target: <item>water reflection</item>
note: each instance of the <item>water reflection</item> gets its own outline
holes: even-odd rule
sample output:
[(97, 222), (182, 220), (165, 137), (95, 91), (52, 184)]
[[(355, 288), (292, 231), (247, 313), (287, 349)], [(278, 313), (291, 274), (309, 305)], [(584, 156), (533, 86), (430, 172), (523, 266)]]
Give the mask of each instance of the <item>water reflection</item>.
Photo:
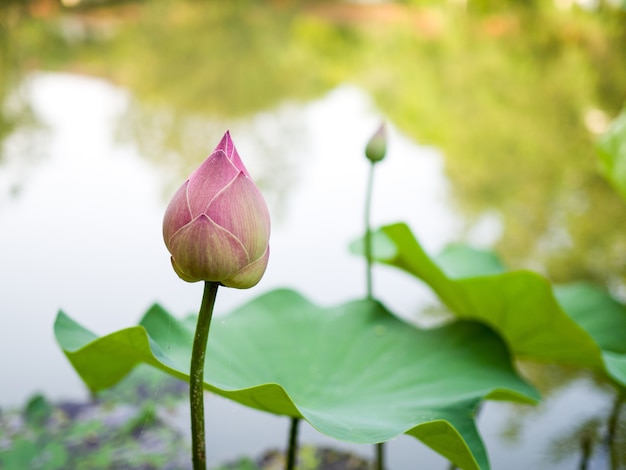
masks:
[(520, 365), (524, 373), (540, 390), (544, 399), (538, 407), (511, 407), (507, 421), (502, 423), (502, 438), (513, 454), (534, 440), (531, 445), (537, 454), (537, 467), (562, 465), (566, 468), (585, 468), (594, 469), (621, 468), (626, 463), (623, 444), (623, 392), (607, 382), (604, 377), (565, 366), (525, 363)]
[[(611, 117), (626, 99), (625, 15), (617, 9), (608, 8), (580, 13), (528, 5), (507, 10), (485, 7), (479, 12), (450, 5), (427, 9), (391, 3), (380, 5), (302, 2), (173, 2), (157, 0), (138, 5), (131, 2), (108, 8), (63, 10), (50, 1), (12, 9), (6, 30), (16, 40), (3, 43), (13, 77), (32, 67), (75, 70), (106, 77), (132, 91), (132, 101), (120, 127), (120, 137), (137, 145), (144, 158), (164, 162), (169, 170), (184, 176), (221, 130), (216, 125), (280, 105), (284, 112), (269, 119), (282, 119), (280, 140), (261, 131), (256, 146), (270, 146), (271, 155), (257, 168), (268, 171), (259, 178), (276, 202), (284, 199), (304, 159), (290, 152), (289, 134), (300, 141), (305, 133), (287, 108), (319, 96), (347, 81), (365, 89), (395, 125), (408, 136), (439, 146), (446, 156), (446, 174), (451, 178), (458, 205), (473, 226), (488, 210), (502, 221), (502, 236), (497, 245), (509, 264), (542, 270), (558, 281), (588, 279), (610, 285), (617, 292), (623, 289), (626, 243), (613, 222), (623, 215), (623, 204), (596, 171), (593, 135), (586, 127), (590, 111)], [(20, 120), (8, 113), (5, 99), (5, 121), (20, 126)], [(14, 97), (15, 77), (2, 90)], [(29, 103), (22, 103), (24, 117)]]
[(41, 123), (37, 120), (28, 97), (28, 84), (22, 81), (22, 70), (14, 43), (10, 36), (19, 20), (18, 15), (11, 15), (8, 8), (3, 8), (0, 12), (0, 166), (3, 170), (0, 174), (0, 205), (19, 194), (32, 166), (42, 157), (45, 138)]

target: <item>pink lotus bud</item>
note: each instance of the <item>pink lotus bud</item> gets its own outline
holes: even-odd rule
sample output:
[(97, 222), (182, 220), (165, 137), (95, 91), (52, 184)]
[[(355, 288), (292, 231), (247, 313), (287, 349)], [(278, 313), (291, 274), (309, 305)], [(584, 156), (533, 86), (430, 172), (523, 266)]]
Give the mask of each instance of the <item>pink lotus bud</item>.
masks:
[(165, 243), (171, 255), (172, 265), (179, 277), (188, 282), (205, 281), (218, 282), (225, 286), (239, 288), (249, 288), (257, 284), (265, 272), (269, 255), (270, 217), (265, 201), (243, 164), (228, 132), (226, 132), (216, 149), (176, 192), (166, 210), (163, 223), (163, 232)]

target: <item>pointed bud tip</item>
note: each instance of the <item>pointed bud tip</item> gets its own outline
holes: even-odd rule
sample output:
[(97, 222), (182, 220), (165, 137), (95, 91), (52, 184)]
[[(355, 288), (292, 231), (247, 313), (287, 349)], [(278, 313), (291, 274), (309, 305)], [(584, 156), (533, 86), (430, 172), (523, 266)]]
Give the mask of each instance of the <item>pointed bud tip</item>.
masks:
[[(229, 131), (227, 130), (222, 137), (217, 146), (215, 150), (221, 149), (223, 150), (228, 149), (228, 148), (233, 146), (232, 139)], [(227, 153), (228, 155), (228, 152), (224, 152)]]

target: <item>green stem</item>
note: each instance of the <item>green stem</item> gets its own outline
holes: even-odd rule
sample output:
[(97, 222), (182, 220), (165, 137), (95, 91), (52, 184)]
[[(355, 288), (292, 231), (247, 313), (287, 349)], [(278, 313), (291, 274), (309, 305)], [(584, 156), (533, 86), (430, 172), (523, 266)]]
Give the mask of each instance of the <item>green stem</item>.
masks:
[(288, 449), (285, 470), (294, 470), (296, 461), (298, 444), (297, 445), (298, 427), (301, 418), (297, 418), (293, 417), (295, 418), (291, 418), (291, 422)]
[(192, 352), (190, 374), (190, 399), (192, 442), (192, 458), (194, 470), (206, 470), (206, 455), (204, 409), (204, 373), (205, 357), (212, 315), (219, 283), (206, 281), (204, 285), (204, 291), (196, 328)]
[(579, 470), (587, 470), (588, 466), (593, 450), (593, 443), (591, 437), (588, 435), (584, 435), (581, 440), (581, 460)]
[[(366, 261), (366, 296), (368, 300), (373, 300), (373, 293), (372, 270), (373, 261), (372, 250), (372, 233), (370, 220), (375, 164), (372, 160), (370, 165), (366, 190), (365, 211), (365, 240), (364, 245)], [(376, 465), (376, 470), (384, 470), (384, 443), (379, 443), (375, 445)]]
[(611, 470), (617, 470), (619, 466), (619, 455), (616, 443), (616, 436), (618, 427), (620, 412), (623, 403), (624, 397), (621, 391), (618, 391), (616, 395), (608, 422), (608, 434), (607, 438), (610, 456), (610, 466)]
[(372, 266), (373, 262), (372, 257), (372, 233), (370, 221), (372, 195), (375, 163), (371, 161), (366, 191), (365, 212), (365, 254), (367, 266), (366, 269), (366, 287), (367, 299), (371, 300), (373, 298), (372, 277)]
[(377, 443), (376, 446), (376, 470), (384, 470), (384, 443)]

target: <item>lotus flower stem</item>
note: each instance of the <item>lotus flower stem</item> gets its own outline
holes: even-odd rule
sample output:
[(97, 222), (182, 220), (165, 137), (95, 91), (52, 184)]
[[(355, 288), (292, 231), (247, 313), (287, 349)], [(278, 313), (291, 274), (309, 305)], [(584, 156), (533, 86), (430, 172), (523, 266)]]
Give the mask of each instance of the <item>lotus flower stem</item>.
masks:
[(581, 470), (587, 470), (593, 451), (593, 443), (591, 437), (588, 435), (586, 435), (581, 438), (581, 460), (579, 468)]
[[(373, 300), (373, 292), (372, 269), (373, 262), (372, 249), (371, 209), (371, 205), (374, 179), (375, 164), (380, 161), (385, 157), (386, 149), (386, 143), (385, 126), (383, 122), (369, 141), (366, 147), (365, 152), (366, 157), (370, 162), (366, 191), (365, 210), (365, 233), (364, 248), (366, 260), (366, 299)], [(375, 447), (375, 466), (376, 470), (384, 470), (384, 443), (378, 443)]]
[(384, 468), (384, 443), (377, 443), (375, 448), (376, 452), (376, 470), (383, 470)]
[(366, 192), (365, 211), (365, 245), (366, 269), (366, 293), (367, 299), (372, 300), (373, 298), (372, 275), (372, 266), (373, 262), (372, 257), (372, 233), (370, 220), (371, 210), (371, 203), (373, 188), (374, 173), (375, 167), (375, 162), (371, 162), (369, 170)]
[(618, 390), (611, 409), (611, 412), (608, 418), (608, 428), (607, 443), (609, 448), (610, 458), (610, 466), (611, 470), (617, 470), (620, 464), (619, 459), (619, 454), (616, 442), (617, 433), (620, 414), (621, 409), (624, 402), (624, 393)]
[(300, 418), (294, 417), (291, 420), (288, 449), (285, 470), (295, 470), (298, 446), (297, 438), (298, 434), (298, 429)]
[(192, 352), (190, 374), (190, 397), (192, 444), (192, 458), (194, 470), (206, 470), (206, 453), (204, 411), (204, 373), (205, 357), (212, 315), (219, 283), (215, 282), (205, 281), (203, 296), (196, 328)]

